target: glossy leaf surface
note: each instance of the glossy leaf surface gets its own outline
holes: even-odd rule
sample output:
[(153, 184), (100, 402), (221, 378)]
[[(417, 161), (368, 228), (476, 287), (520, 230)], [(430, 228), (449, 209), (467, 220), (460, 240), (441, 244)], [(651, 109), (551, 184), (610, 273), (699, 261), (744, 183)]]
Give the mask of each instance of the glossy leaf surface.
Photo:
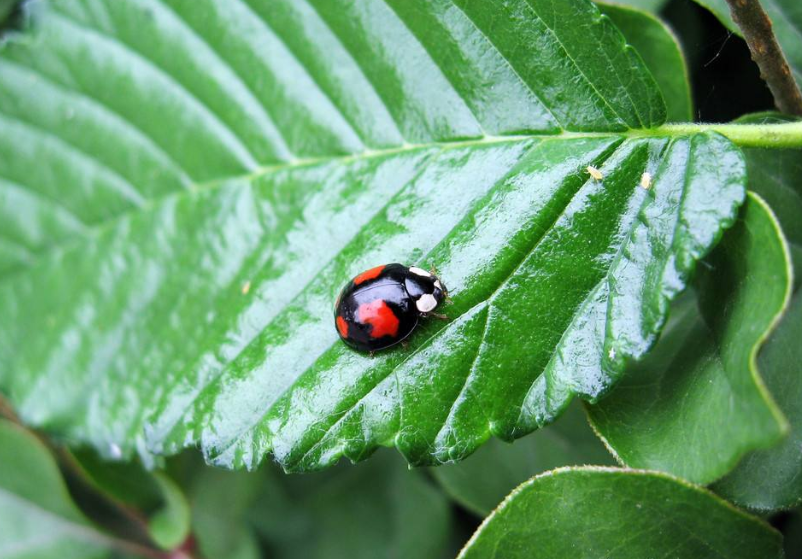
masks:
[(787, 250), (776, 220), (763, 201), (751, 193), (740, 220), (700, 269), (699, 311), (694, 297), (689, 297), (678, 309), (653, 353), (630, 371), (609, 397), (589, 409), (589, 416), (597, 430), (623, 463), (631, 467), (661, 470), (698, 483), (707, 484), (729, 472), (746, 452), (778, 443), (787, 430), (787, 422), (763, 384), (756, 362), (757, 352), (786, 308), (790, 294), (791, 273)]
[[(555, 419), (575, 394), (594, 400), (616, 380), (626, 360), (645, 354), (663, 323), (669, 301), (733, 218), (744, 195), (744, 165), (739, 151), (719, 135), (664, 138), (629, 129), (662, 123), (666, 109), (653, 79), (607, 18), (585, 0), (490, 2), (318, 2), (234, 3), (224, 11), (213, 1), (73, 2), (42, 3), (32, 37), (6, 45), (0, 58), (0, 171), (4, 246), (0, 295), (0, 384), (26, 421), (95, 445), (105, 454), (162, 453), (197, 444), (216, 464), (255, 466), (269, 450), (289, 469), (320, 469), (341, 457), (363, 458), (379, 445), (396, 445), (412, 463), (436, 463), (464, 458), (492, 434), (511, 440)], [(339, 344), (332, 324), (331, 305), (342, 284), (361, 270), (387, 261), (436, 264), (454, 299), (447, 323), (426, 323), (403, 348), (370, 359)], [(589, 165), (599, 168), (604, 180), (590, 179)], [(639, 186), (645, 171), (652, 176), (648, 190)]]
[(112, 541), (100, 532), (85, 518), (72, 501), (55, 462), (46, 448), (31, 434), (4, 420), (0, 420), (0, 558), (39, 559), (85, 559), (107, 557), (112, 548)]
[(450, 496), (462, 506), (481, 517), (488, 515), (503, 499), (513, 489), (534, 475), (562, 466), (583, 465), (613, 465), (614, 460), (590, 428), (579, 402), (575, 402), (553, 425), (511, 445), (497, 440), (491, 440), (465, 461), (441, 466), (430, 471)]
[(615, 557), (619, 559), (640, 559), (644, 557), (670, 557), (674, 559), (695, 559), (701, 557), (725, 557), (733, 559), (782, 558), (782, 536), (761, 520), (744, 513), (705, 490), (664, 474), (611, 468), (557, 469), (534, 478), (519, 486), (483, 524), (460, 555), (461, 559), (517, 558), (546, 559)]
[[(798, 85), (802, 86), (802, 4), (796, 0), (759, 0), (771, 20), (774, 33), (783, 51)], [(729, 29), (738, 35), (742, 34), (732, 19), (726, 0), (694, 0), (699, 4), (707, 8)]]

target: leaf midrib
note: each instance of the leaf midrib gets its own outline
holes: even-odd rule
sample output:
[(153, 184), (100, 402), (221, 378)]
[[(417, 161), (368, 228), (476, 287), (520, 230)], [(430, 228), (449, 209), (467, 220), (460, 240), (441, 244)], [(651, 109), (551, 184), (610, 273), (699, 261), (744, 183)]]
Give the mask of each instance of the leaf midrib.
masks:
[[(105, 220), (92, 223), (84, 223), (85, 227), (79, 234), (49, 245), (38, 251), (31, 251), (34, 256), (34, 261), (26, 266), (19, 268), (0, 278), (0, 284), (26, 272), (39, 261), (57, 252), (65, 253), (76, 249), (89, 239), (97, 237), (136, 215), (148, 212), (171, 200), (196, 195), (200, 192), (218, 188), (231, 183), (243, 181), (252, 182), (272, 174), (335, 164), (346, 165), (353, 162), (379, 159), (436, 149), (441, 153), (449, 150), (467, 147), (552, 139), (611, 138), (636, 138), (655, 134), (654, 131), (631, 130), (627, 133), (603, 132), (563, 132), (556, 134), (542, 134), (499, 136), (485, 136), (472, 139), (443, 142), (405, 143), (395, 147), (378, 150), (365, 150), (359, 153), (294, 159), (289, 161), (260, 167), (248, 173), (223, 177), (201, 182), (191, 182), (186, 189), (174, 191), (164, 195), (147, 199), (139, 206), (133, 207)], [(32, 188), (25, 190), (36, 193)]]

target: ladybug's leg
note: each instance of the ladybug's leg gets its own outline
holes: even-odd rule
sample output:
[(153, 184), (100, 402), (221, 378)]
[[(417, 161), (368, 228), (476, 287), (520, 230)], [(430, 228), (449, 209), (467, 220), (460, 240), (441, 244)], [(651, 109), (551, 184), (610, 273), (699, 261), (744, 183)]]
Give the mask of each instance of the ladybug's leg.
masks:
[(405, 350), (409, 348), (409, 342), (406, 340), (402, 340), (401, 343), (402, 346)]
[(369, 350), (369, 356), (370, 358), (374, 358), (375, 356), (375, 351), (371, 350), (370, 352)]
[(449, 320), (449, 317), (443, 314), (432, 312), (428, 312), (430, 313), (425, 313), (426, 316), (430, 316), (438, 319), (446, 321)]

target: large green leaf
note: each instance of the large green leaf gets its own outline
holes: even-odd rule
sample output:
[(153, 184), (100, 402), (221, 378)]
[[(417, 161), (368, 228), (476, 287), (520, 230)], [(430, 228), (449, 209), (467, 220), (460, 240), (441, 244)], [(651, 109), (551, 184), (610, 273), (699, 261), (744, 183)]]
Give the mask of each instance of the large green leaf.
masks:
[(460, 555), (461, 559), (497, 558), (558, 559), (566, 558), (589, 559), (612, 557), (619, 559), (641, 559), (645, 557), (670, 557), (674, 559), (696, 559), (702, 557), (725, 557), (729, 559), (782, 558), (782, 537), (762, 520), (741, 512), (708, 491), (664, 474), (634, 470), (586, 467), (559, 469), (534, 478), (518, 487), (482, 525)]
[(602, 465), (613, 464), (613, 459), (590, 428), (580, 405), (576, 401), (553, 425), (511, 445), (495, 440), (490, 441), (465, 461), (441, 466), (432, 470), (433, 475), (451, 497), (464, 507), (482, 517), (488, 515), (510, 491), (534, 475), (557, 467), (587, 464)]
[[(0, 172), (3, 195), (14, 202), (0, 205), (3, 238), (25, 257), (2, 259), (7, 271), (0, 282), (0, 383), (26, 421), (92, 444), (108, 454), (170, 452), (195, 443), (217, 464), (254, 466), (271, 449), (287, 469), (324, 467), (344, 455), (359, 460), (379, 445), (395, 445), (414, 463), (446, 462), (466, 456), (492, 434), (511, 440), (553, 420), (576, 394), (594, 400), (616, 380), (626, 361), (646, 353), (663, 323), (669, 301), (729, 224), (744, 196), (744, 166), (739, 150), (714, 133), (669, 138), (638, 128), (662, 123), (666, 110), (654, 81), (611, 23), (585, 0), (326, 2), (231, 3), (223, 9), (214, 1), (73, 2), (41, 3), (35, 29), (5, 48), (0, 59)], [(332, 326), (331, 305), (343, 282), (365, 267), (388, 261), (436, 263), (453, 296), (449, 323), (426, 323), (409, 346), (370, 358), (343, 347)], [(588, 165), (600, 168), (604, 180), (590, 178)], [(648, 189), (639, 187), (644, 171), (653, 177)]]
[(589, 417), (600, 434), (622, 462), (628, 466), (666, 471), (697, 483), (708, 484), (729, 472), (746, 452), (776, 444), (787, 429), (787, 423), (765, 388), (756, 364), (758, 350), (786, 308), (790, 294), (791, 272), (786, 245), (773, 214), (759, 197), (752, 194), (737, 225), (708, 259), (709, 268), (701, 269), (700, 313), (692, 296), (675, 312), (675, 317), (655, 351), (629, 373), (608, 398), (589, 409)]
[(665, 99), (667, 108), (667, 120), (675, 122), (688, 122), (693, 120), (693, 111), (688, 72), (681, 46), (671, 29), (658, 18), (648, 12), (616, 3), (603, 3), (598, 3), (602, 12), (610, 18), (624, 35), (628, 43), (637, 50), (657, 82)]
[(112, 539), (101, 533), (85, 518), (72, 501), (68, 493), (55, 462), (46, 448), (36, 437), (5, 420), (0, 420), (0, 557), (11, 559), (86, 559), (107, 556), (114, 546)]
[[(788, 62), (797, 83), (802, 87), (802, 4), (797, 0), (760, 0), (761, 4), (771, 19), (774, 32)], [(725, 26), (736, 34), (741, 35), (741, 31), (732, 19), (729, 7), (726, 0), (694, 0), (699, 4), (710, 10)]]

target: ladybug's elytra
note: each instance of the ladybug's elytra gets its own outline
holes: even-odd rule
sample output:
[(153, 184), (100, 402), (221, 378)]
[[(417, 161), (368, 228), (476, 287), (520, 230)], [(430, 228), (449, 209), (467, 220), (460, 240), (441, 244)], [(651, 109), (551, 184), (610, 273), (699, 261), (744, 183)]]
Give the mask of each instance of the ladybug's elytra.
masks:
[(340, 337), (350, 346), (358, 350), (371, 352), (387, 348), (401, 342), (410, 335), (416, 326), (420, 317), (429, 315), (446, 318), (433, 312), (447, 296), (446, 288), (435, 274), (417, 267), (407, 267), (395, 262), (369, 269), (353, 278), (342, 290), (335, 305), (335, 324)]

